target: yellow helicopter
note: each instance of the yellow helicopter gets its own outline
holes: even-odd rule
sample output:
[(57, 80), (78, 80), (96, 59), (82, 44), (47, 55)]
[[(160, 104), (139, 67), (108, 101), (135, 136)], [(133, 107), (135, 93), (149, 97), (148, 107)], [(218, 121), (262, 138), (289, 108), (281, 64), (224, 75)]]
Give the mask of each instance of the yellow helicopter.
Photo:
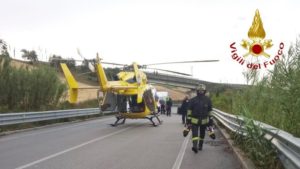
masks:
[[(160, 63), (144, 65), (139, 65), (133, 61), (132, 65), (125, 65), (122, 71), (117, 74), (117, 80), (113, 81), (108, 81), (104, 70), (101, 64), (105, 64), (124, 65), (122, 64), (113, 63), (105, 62), (101, 62), (101, 60), (98, 56), (93, 60), (89, 60), (89, 63), (93, 63), (93, 67), (89, 66), (96, 72), (100, 88), (98, 89), (103, 92), (103, 99), (99, 103), (101, 111), (108, 110), (117, 111), (116, 120), (114, 124), (110, 124), (113, 126), (116, 126), (120, 124), (124, 124), (126, 119), (146, 119), (150, 120), (153, 126), (156, 126), (162, 124), (157, 111), (157, 99), (155, 95), (155, 89), (152, 85), (148, 83), (146, 74), (139, 68), (145, 68), (149, 65), (154, 65), (176, 63), (206, 62), (214, 62), (219, 60), (186, 61), (184, 62), (176, 62)], [(60, 64), (68, 84), (69, 88), (69, 103), (76, 103), (77, 101), (78, 89), (87, 89), (85, 88), (80, 88), (77, 83), (70, 71), (65, 63)], [(172, 71), (161, 69), (156, 69), (158, 70), (167, 71), (173, 73), (178, 73), (182, 75), (190, 75), (188, 74)], [(156, 118), (157, 123), (153, 122)], [(119, 123), (120, 119), (122, 121)]]

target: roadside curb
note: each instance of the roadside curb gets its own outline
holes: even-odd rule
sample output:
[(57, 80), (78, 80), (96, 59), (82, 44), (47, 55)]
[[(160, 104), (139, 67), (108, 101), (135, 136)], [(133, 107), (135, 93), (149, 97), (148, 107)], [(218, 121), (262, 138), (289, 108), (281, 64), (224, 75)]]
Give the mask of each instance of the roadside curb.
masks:
[(233, 151), (235, 156), (239, 161), (241, 165), (242, 169), (256, 169), (255, 166), (252, 161), (243, 155), (243, 151), (237, 147), (233, 145), (234, 143), (232, 139), (231, 139), (229, 134), (228, 134), (226, 130), (221, 127), (220, 126), (219, 124), (215, 123), (215, 124), (218, 128), (228, 144), (229, 144), (230, 147)]

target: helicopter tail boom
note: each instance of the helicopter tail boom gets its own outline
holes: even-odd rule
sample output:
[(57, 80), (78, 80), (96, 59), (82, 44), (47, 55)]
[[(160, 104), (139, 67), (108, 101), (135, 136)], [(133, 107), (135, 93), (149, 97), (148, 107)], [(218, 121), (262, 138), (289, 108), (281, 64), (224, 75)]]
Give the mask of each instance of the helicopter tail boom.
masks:
[(110, 91), (119, 90), (132, 89), (136, 89), (137, 87), (133, 85), (127, 85), (129, 84), (122, 82), (124, 81), (108, 81), (104, 70), (101, 64), (102, 63), (97, 63), (96, 66), (97, 75), (99, 80), (100, 89), (103, 91)]
[(100, 87), (102, 90), (103, 91), (107, 90), (108, 86), (108, 81), (104, 70), (101, 64), (99, 63), (96, 64), (96, 69), (99, 82)]
[(67, 81), (69, 88), (69, 102), (71, 103), (75, 103), (77, 102), (78, 90), (78, 84), (73, 76), (65, 63), (61, 63), (61, 67), (63, 71), (65, 77)]

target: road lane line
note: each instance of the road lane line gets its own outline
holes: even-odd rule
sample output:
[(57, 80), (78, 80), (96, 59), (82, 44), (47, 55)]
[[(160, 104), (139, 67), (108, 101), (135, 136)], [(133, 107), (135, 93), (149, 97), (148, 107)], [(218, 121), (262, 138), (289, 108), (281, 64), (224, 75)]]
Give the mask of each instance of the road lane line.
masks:
[[(72, 126), (69, 126), (68, 124), (61, 124), (64, 125), (68, 125), (64, 127), (59, 126), (55, 126), (53, 127), (58, 127), (60, 128), (51, 129), (49, 128), (48, 130), (39, 132), (31, 133), (19, 136), (12, 136), (6, 135), (8, 136), (1, 136), (0, 138), (0, 143), (1, 142), (8, 141), (16, 139), (24, 138), (25, 137), (37, 135), (41, 134), (45, 134), (50, 133), (55, 131), (59, 131), (65, 129), (77, 127), (87, 125), (96, 123), (101, 122), (103, 122), (111, 120), (110, 118), (104, 118), (106, 119), (101, 119), (90, 121), (83, 121), (86, 122), (82, 124), (80, 121), (79, 124), (69, 124)], [(29, 132), (32, 132), (33, 130), (31, 131), (27, 131)], [(24, 131), (24, 132), (28, 132), (26, 131)], [(1, 137), (5, 137), (3, 138), (1, 138)], [(41, 128), (44, 129), (46, 128)], [(51, 127), (50, 125), (49, 127)], [(37, 130), (39, 130), (38, 128)], [(18, 134), (17, 132), (16, 134)]]
[(133, 125), (132, 127), (128, 127), (117, 131), (110, 134), (99, 137), (83, 143), (78, 145), (65, 150), (59, 152), (45, 157), (35, 161), (21, 166), (16, 168), (17, 169), (24, 169), (32, 166), (45, 161), (61, 155), (69, 152), (80, 148), (87, 145), (104, 139), (111, 136), (118, 134), (131, 128), (133, 128)]
[(189, 135), (191, 134), (188, 134), (185, 138), (181, 146), (181, 148), (174, 164), (173, 165), (172, 169), (180, 169), (181, 164), (185, 153), (185, 151), (188, 143), (189, 137), (190, 139)]

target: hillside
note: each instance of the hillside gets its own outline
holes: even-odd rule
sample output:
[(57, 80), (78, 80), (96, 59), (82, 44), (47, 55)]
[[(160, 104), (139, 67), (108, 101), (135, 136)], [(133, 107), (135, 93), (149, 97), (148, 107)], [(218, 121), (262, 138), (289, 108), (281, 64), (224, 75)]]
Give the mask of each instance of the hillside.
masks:
[[(186, 89), (171, 87), (173, 88), (168, 88), (163, 86), (153, 85), (156, 89), (158, 91), (164, 91), (168, 92), (170, 97), (174, 100), (181, 100), (184, 98)], [(97, 99), (97, 93), (98, 89), (79, 89), (78, 98), (78, 102), (82, 102), (84, 101), (93, 99)], [(97, 88), (99, 87), (97, 82), (90, 80), (84, 76), (79, 76), (75, 73), (73, 71), (73, 74), (78, 83), (79, 86), (82, 87), (92, 87), (90, 86)], [(16, 60), (12, 60), (11, 65), (18, 68), (21, 67), (27, 67), (30, 69), (34, 67), (35, 66), (28, 63), (30, 62)], [(58, 73), (59, 77), (59, 78), (62, 82), (66, 83), (66, 81), (63, 74), (60, 72)]]
[[(97, 99), (97, 90), (99, 89), (86, 89), (88, 90), (79, 89), (78, 96), (78, 102), (81, 102), (94, 99)], [(81, 87), (85, 87), (94, 86), (95, 88), (98, 87), (96, 82), (94, 85), (91, 85), (91, 83), (88, 83), (84, 81), (81, 81), (79, 77), (78, 79), (75, 77), (76, 80), (79, 80), (77, 81), (79, 86)], [(67, 83), (63, 74), (61, 73), (59, 73), (59, 77), (62, 82)]]
[[(77, 73), (73, 71), (70, 72), (72, 72), (80, 87), (96, 87), (93, 89), (79, 89), (78, 98), (78, 102), (82, 102), (87, 100), (96, 99), (97, 99), (97, 92), (99, 88), (98, 81), (97, 83), (96, 78), (92, 78), (87, 75), (85, 75), (79, 76), (80, 69)], [(157, 91), (164, 91), (168, 92), (170, 97), (175, 101), (179, 101), (183, 99), (185, 96), (188, 91), (189, 93), (189, 89), (175, 87), (167, 86), (163, 86), (155, 84), (153, 86), (155, 87)], [(226, 90), (227, 89), (240, 89), (245, 87), (247, 85), (232, 84), (212, 83), (213, 82), (201, 81), (200, 79), (200, 83), (207, 85), (208, 91), (213, 92), (221, 92)], [(16, 67), (26, 66), (30, 69), (34, 67), (34, 65), (30, 64), (28, 63), (30, 62), (16, 60), (12, 60), (11, 64)], [(66, 83), (66, 81), (63, 75), (59, 70), (58, 73), (60, 80)], [(40, 64), (46, 64), (48, 63), (44, 62)]]
[(30, 64), (29, 63), (29, 62), (17, 60), (12, 59), (11, 61), (11, 65), (14, 67), (18, 68), (23, 67), (33, 68), (34, 66)]
[[(77, 75), (73, 70), (72, 72), (80, 87), (94, 87), (94, 89), (79, 89), (78, 98), (78, 102), (82, 102), (87, 100), (96, 99), (97, 99), (97, 92), (99, 87), (98, 83), (95, 78), (91, 79), (86, 75), (81, 76)], [(164, 91), (168, 92), (170, 97), (175, 101), (179, 101), (183, 99), (187, 92), (189, 92), (189, 89), (175, 87), (167, 86), (163, 86), (155, 84), (153, 86), (155, 87), (157, 91)], [(226, 84), (214, 83), (203, 81), (203, 84), (206, 84), (209, 91), (211, 92), (215, 92), (224, 91), (227, 89), (240, 89), (245, 87), (245, 85), (230, 84)], [(34, 67), (34, 65), (30, 64), (28, 63), (30, 62), (16, 60), (12, 60), (12, 65), (19, 68), (19, 67), (23, 67), (27, 66), (30, 69)], [(66, 83), (66, 81), (63, 75), (59, 70), (58, 72), (60, 80)], [(46, 63), (41, 63), (44, 64)]]
[[(79, 76), (80, 73), (77, 73), (73, 71), (72, 72), (80, 87), (95, 87), (95, 89), (79, 89), (78, 98), (78, 102), (82, 102), (84, 101), (93, 99), (97, 99), (97, 93), (99, 86), (97, 81), (96, 83), (96, 78), (92, 78), (88, 77), (88, 75)], [(153, 86), (155, 87), (157, 91), (164, 91), (168, 92), (170, 97), (175, 101), (179, 101), (183, 99), (185, 96), (188, 91), (189, 93), (189, 89), (175, 87), (167, 86), (163, 86), (155, 84)], [(245, 87), (245, 85), (231, 84), (225, 84), (202, 81), (201, 83), (206, 84), (209, 91), (212, 92), (217, 92), (224, 91), (227, 89), (240, 89)], [(16, 67), (26, 66), (30, 69), (34, 67), (34, 65), (30, 64), (28, 63), (30, 62), (16, 60), (12, 60), (12, 65)], [(58, 73), (60, 80), (66, 83), (66, 81), (63, 75), (59, 70)], [(41, 63), (44, 64), (46, 63)]]

